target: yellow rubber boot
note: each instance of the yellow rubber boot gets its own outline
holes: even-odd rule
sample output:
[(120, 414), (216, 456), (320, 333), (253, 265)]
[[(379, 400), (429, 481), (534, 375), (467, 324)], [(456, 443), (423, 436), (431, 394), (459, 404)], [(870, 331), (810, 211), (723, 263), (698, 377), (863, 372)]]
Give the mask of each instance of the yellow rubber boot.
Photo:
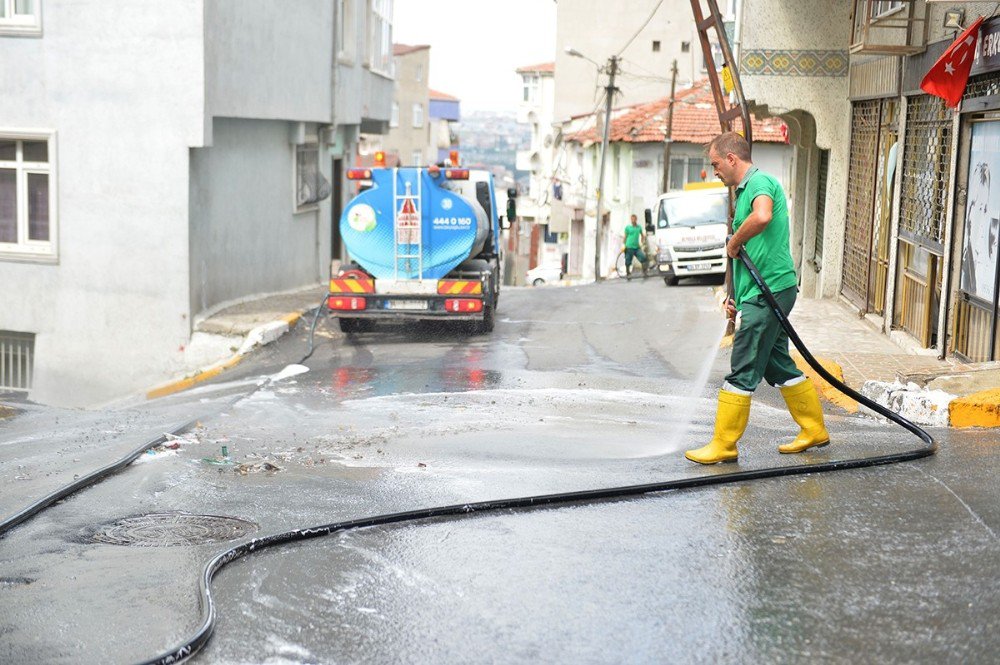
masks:
[(736, 462), (738, 454), (737, 444), (747, 425), (751, 403), (751, 396), (720, 390), (718, 398), (719, 402), (713, 439), (705, 446), (685, 452), (685, 458), (701, 464), (713, 464), (721, 462)]
[(788, 409), (794, 419), (801, 429), (795, 440), (787, 444), (779, 445), (778, 450), (782, 453), (798, 453), (813, 447), (828, 445), (830, 441), (829, 433), (825, 427), (823, 413), (817, 392), (811, 380), (806, 380), (792, 386), (780, 388)]

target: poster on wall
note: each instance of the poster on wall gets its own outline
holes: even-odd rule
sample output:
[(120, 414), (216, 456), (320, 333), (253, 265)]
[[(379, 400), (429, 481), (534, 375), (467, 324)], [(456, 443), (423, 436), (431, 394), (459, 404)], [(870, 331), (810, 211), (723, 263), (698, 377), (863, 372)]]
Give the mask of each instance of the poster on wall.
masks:
[(994, 296), (998, 242), (998, 232), (1000, 228), (1000, 121), (973, 123), (968, 178), (968, 194), (962, 255), (960, 286), (962, 291), (992, 303)]

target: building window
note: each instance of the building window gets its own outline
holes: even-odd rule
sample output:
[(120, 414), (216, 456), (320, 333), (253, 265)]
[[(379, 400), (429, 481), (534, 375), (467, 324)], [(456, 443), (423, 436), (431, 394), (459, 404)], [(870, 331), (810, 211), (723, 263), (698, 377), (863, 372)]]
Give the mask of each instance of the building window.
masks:
[(420, 128), (424, 126), (424, 110), (422, 104), (418, 103), (414, 103), (412, 109), (412, 126), (415, 128)]
[(659, 40), (654, 40), (652, 43), (652, 51), (655, 52), (659, 52), (661, 44)]
[(423, 154), (421, 150), (414, 150), (411, 156), (412, 166), (423, 166)]
[(51, 160), (50, 155), (50, 136), (40, 136), (15, 138), (0, 136), (0, 254), (8, 257), (29, 256), (55, 256), (55, 240), (54, 187), (50, 187)]
[(415, 78), (416, 82), (423, 82), (423, 65), (419, 63), (416, 67)]
[(319, 147), (318, 142), (311, 142), (296, 146), (295, 176), (296, 180), (296, 211), (300, 212), (315, 208), (318, 203), (329, 196), (331, 192), (330, 184), (323, 176), (319, 168)]
[(0, 0), (0, 35), (36, 35), (41, 33), (40, 0)]
[(536, 102), (538, 97), (539, 79), (538, 75), (525, 75), (523, 78), (523, 102)]
[(876, 0), (871, 3), (871, 19), (878, 19), (894, 12), (902, 8), (905, 0)]
[(369, 23), (368, 40), (368, 64), (371, 70), (388, 76), (392, 75), (393, 56), (392, 51), (392, 0), (368, 0), (368, 19)]
[(686, 53), (690, 52), (690, 42), (688, 41), (682, 41), (681, 44), (681, 51), (682, 53)]
[(354, 57), (355, 35), (356, 37), (355, 23), (354, 0), (339, 0), (338, 4), (339, 8), (338, 24), (338, 57), (344, 60), (351, 61)]
[[(694, 182), (702, 182), (710, 178), (709, 174), (710, 164), (706, 158), (690, 156), (682, 156), (680, 157), (672, 157), (670, 161), (670, 190), (682, 190), (686, 184)], [(701, 176), (703, 170), (707, 171), (705, 180)]]
[(0, 330), (0, 390), (30, 390), (32, 385), (35, 334)]
[(391, 108), (390, 127), (395, 128), (399, 126), (399, 103), (394, 101)]

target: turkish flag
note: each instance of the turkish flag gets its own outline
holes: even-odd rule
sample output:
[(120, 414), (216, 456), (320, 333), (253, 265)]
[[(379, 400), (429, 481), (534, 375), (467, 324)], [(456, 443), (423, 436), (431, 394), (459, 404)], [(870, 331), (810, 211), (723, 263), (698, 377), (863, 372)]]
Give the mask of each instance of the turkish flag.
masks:
[(985, 17), (980, 16), (949, 47), (928, 71), (921, 82), (920, 88), (930, 94), (943, 98), (949, 107), (956, 107), (961, 99), (965, 89), (973, 61), (980, 27)]

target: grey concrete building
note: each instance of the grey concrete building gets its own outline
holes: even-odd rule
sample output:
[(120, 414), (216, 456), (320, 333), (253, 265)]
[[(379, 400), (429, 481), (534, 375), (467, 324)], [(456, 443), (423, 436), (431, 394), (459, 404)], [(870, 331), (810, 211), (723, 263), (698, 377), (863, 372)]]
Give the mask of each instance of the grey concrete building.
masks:
[(27, 390), (31, 399), (58, 404), (91, 405), (152, 385), (183, 367), (194, 321), (220, 307), (250, 296), (298, 288), (322, 280), (339, 250), (333, 233), (344, 193), (338, 168), (354, 153), (359, 131), (380, 131), (388, 125), (391, 97), (391, 1), (259, 0), (180, 0), (172, 3), (84, 2), (36, 0), (17, 4), (23, 14), (0, 17), (0, 88), (6, 92), (0, 110), (0, 283), (5, 286), (0, 314), (0, 343), (7, 352), (0, 370), (0, 389)]
[(391, 155), (396, 155), (399, 165), (408, 166), (430, 165), (436, 156), (436, 148), (431, 155), (431, 124), (429, 114), (429, 89), (430, 45), (395, 44), (393, 49), (395, 62), (395, 88), (389, 133), (382, 139), (382, 147)]

